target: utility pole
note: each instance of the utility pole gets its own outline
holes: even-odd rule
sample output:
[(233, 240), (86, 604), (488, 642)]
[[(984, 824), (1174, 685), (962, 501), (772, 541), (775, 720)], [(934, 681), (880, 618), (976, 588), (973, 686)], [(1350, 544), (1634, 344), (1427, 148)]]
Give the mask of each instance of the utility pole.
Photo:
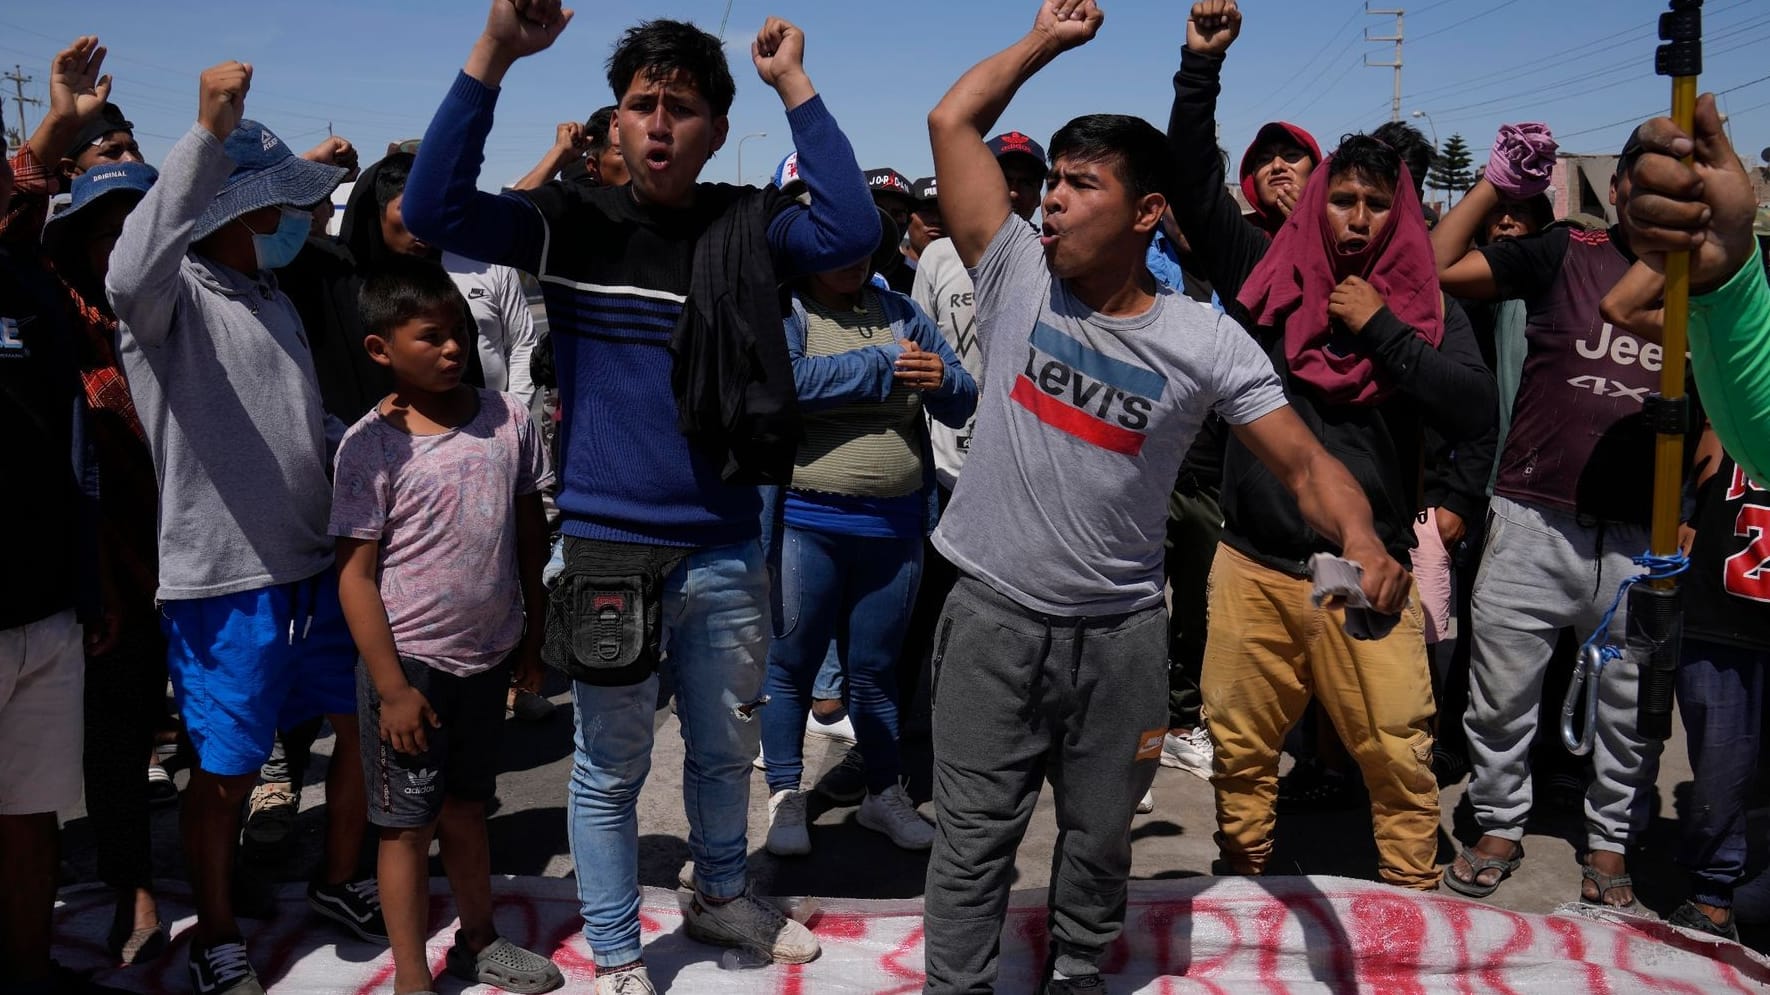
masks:
[(1369, 9), (1367, 0), (1366, 11), (1367, 16), (1393, 16), (1396, 22), (1394, 34), (1390, 36), (1370, 36), (1369, 28), (1365, 29), (1365, 39), (1366, 43), (1391, 42), (1395, 44), (1394, 62), (1373, 63), (1369, 61), (1369, 55), (1365, 56), (1366, 67), (1392, 68), (1394, 75), (1394, 88), (1392, 102), (1392, 121), (1399, 122), (1401, 117), (1403, 52), (1403, 9)]
[(17, 131), (21, 146), (31, 133), (25, 117), (25, 105), (41, 106), (42, 101), (37, 98), (24, 96), (23, 86), (34, 81), (34, 77), (23, 74), (22, 66), (15, 64), (14, 70), (10, 73), (0, 75), (0, 80), (11, 82), (15, 89), (15, 94), (11, 99), (16, 103), (18, 120)]

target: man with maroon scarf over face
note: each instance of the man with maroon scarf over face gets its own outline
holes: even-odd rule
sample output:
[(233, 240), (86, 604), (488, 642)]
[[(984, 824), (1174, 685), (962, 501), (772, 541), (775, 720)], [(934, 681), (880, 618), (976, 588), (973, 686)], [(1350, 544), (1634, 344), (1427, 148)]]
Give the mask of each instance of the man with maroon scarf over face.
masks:
[[(1452, 439), (1474, 438), (1492, 425), (1495, 389), (1466, 318), (1439, 290), (1428, 235), (1410, 176), (1396, 152), (1370, 136), (1353, 135), (1323, 163), (1270, 243), (1255, 246), (1215, 287), (1229, 310), (1267, 350), (1300, 417), (1357, 478), (1372, 506), (1375, 526), (1390, 555), (1408, 564), (1419, 500), (1422, 421)], [(1215, 755), (1213, 773), (1222, 857), (1236, 873), (1262, 874), (1270, 857), (1279, 753), (1284, 736), (1315, 696), (1358, 762), (1370, 792), (1381, 876), (1394, 885), (1428, 890), (1437, 887), (1438, 790), (1431, 768), (1433, 703), (1417, 589), (1391, 632), (1379, 639), (1350, 636), (1342, 610), (1314, 605), (1308, 567), (1312, 555), (1339, 552), (1304, 522), (1290, 493), (1234, 438), (1225, 454), (1223, 487), (1224, 535), (1213, 566), (1202, 692)]]

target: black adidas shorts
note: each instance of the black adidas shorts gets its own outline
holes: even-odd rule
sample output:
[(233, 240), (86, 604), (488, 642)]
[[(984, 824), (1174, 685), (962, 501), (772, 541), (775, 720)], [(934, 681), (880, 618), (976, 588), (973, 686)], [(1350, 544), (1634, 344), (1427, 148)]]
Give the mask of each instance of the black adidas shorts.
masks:
[(380, 701), (365, 666), (359, 662), (357, 677), (358, 714), (370, 823), (384, 828), (415, 828), (429, 825), (441, 817), (445, 796), (471, 802), (485, 802), (494, 796), (512, 663), (509, 659), (485, 672), (466, 677), (445, 673), (420, 662), (402, 658), (401, 665), (408, 682), (428, 699), (442, 725), (427, 731), (428, 750), (416, 755), (400, 753), (379, 737)]

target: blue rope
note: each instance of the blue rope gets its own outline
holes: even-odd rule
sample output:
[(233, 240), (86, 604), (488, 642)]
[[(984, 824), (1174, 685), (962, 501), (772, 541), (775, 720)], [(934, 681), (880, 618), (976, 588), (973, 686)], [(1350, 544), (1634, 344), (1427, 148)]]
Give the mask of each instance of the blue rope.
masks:
[[(1646, 571), (1627, 579), (1620, 584), (1618, 593), (1596, 629), (1581, 648), (1581, 656), (1589, 647), (1598, 646), (1602, 662), (1607, 663), (1622, 656), (1623, 650), (1607, 641), (1611, 626), (1630, 589), (1637, 583), (1671, 579), (1689, 570), (1690, 560), (1680, 551), (1669, 555), (1657, 555), (1649, 552), (1632, 557), (1632, 561)], [(1601, 673), (1601, 669), (1590, 676), (1593, 680)]]

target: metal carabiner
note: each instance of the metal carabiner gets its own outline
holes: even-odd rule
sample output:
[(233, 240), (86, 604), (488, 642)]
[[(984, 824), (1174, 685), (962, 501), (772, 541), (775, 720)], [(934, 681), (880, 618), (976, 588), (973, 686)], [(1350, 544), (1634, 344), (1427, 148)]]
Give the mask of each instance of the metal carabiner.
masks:
[[(1606, 664), (1602, 646), (1595, 644), (1582, 648), (1562, 708), (1561, 735), (1564, 745), (1574, 756), (1590, 755), (1594, 745), (1598, 720), (1599, 681)], [(1575, 732), (1582, 688), (1584, 693), (1584, 735)]]

